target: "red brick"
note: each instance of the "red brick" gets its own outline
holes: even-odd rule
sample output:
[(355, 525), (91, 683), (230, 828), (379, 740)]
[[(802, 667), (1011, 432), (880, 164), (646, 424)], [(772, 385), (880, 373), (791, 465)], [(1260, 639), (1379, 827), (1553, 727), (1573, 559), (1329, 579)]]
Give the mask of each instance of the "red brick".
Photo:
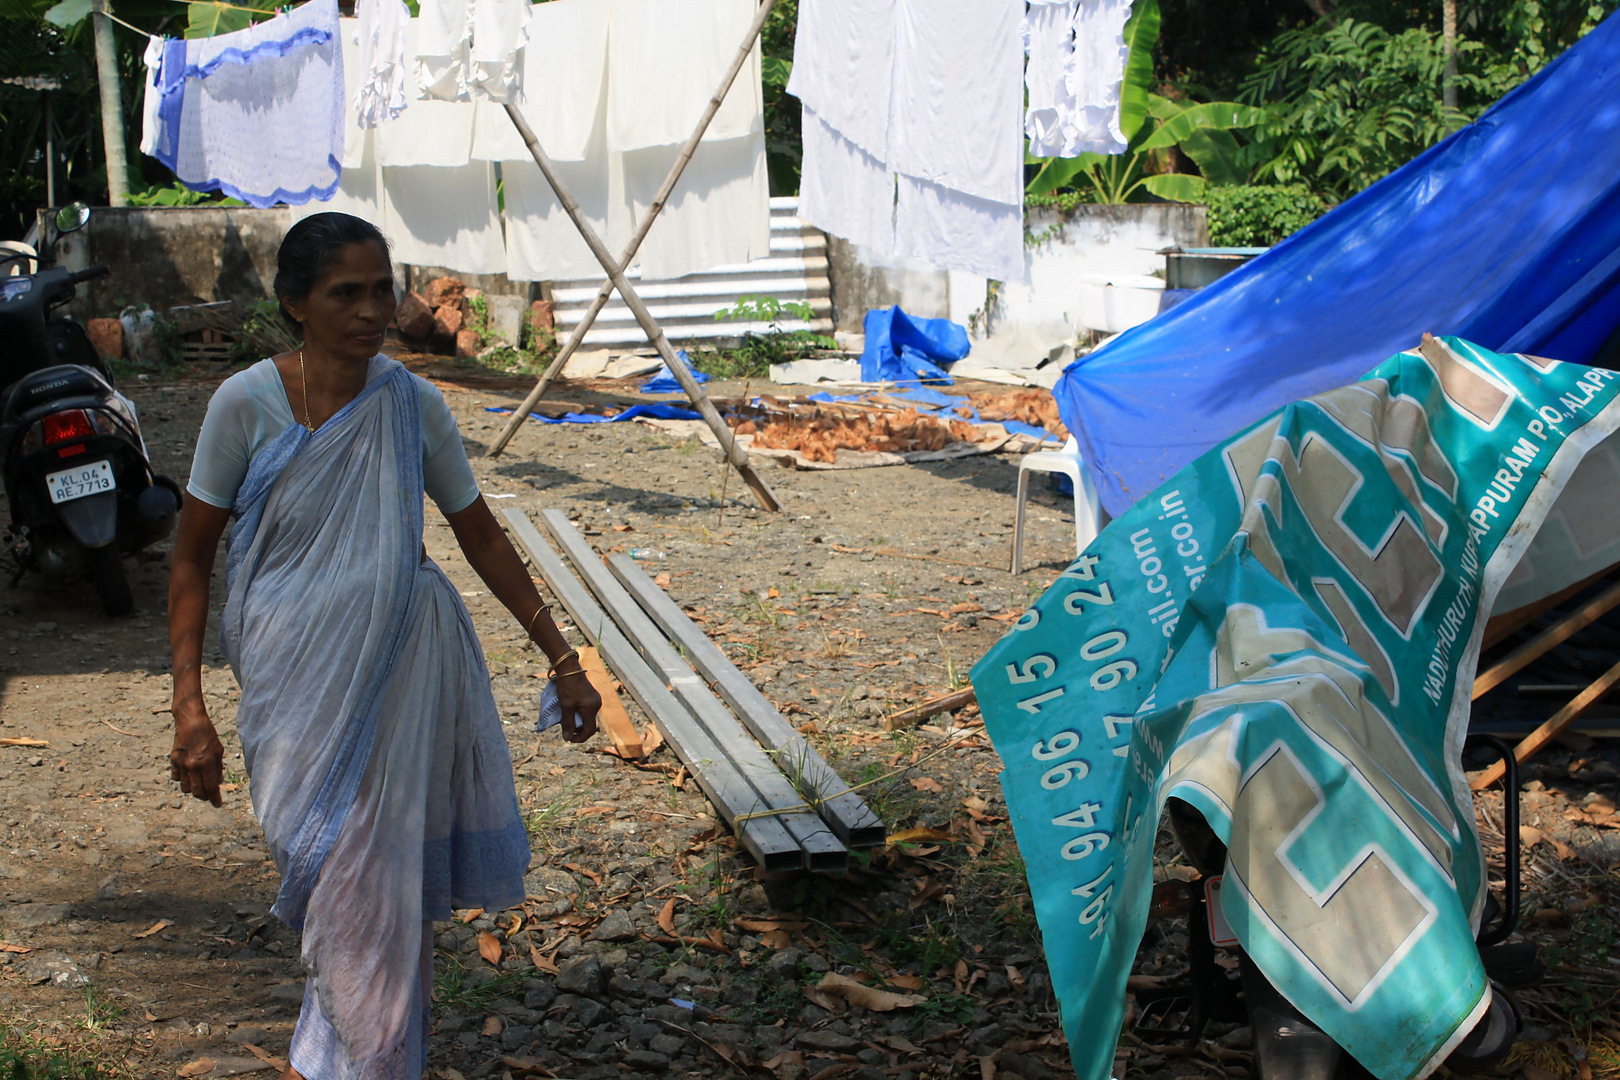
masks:
[(123, 329), (120, 320), (116, 318), (92, 318), (86, 325), (87, 333), (101, 358), (106, 359), (115, 359), (123, 356)]

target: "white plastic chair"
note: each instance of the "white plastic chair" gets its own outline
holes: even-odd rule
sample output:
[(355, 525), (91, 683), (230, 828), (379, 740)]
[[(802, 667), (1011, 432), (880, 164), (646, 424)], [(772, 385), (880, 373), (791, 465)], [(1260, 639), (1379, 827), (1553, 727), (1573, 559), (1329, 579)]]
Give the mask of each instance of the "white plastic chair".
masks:
[(1024, 519), (1031, 473), (1062, 473), (1069, 477), (1073, 485), (1075, 501), (1076, 558), (1099, 533), (1103, 517), (1099, 496), (1078, 448), (1077, 440), (1071, 435), (1061, 449), (1036, 451), (1023, 457), (1019, 465), (1011, 565), (1011, 572), (1018, 575), (1022, 570)]

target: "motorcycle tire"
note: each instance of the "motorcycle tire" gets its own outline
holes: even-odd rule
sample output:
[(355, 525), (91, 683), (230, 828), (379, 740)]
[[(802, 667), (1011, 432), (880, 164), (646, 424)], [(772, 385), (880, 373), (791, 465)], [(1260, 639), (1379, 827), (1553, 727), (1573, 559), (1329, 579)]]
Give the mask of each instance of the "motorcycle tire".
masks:
[(109, 544), (102, 547), (86, 550), (85, 555), (91, 580), (106, 615), (115, 618), (129, 614), (134, 608), (133, 597), (123, 565), (121, 555), (116, 544)]

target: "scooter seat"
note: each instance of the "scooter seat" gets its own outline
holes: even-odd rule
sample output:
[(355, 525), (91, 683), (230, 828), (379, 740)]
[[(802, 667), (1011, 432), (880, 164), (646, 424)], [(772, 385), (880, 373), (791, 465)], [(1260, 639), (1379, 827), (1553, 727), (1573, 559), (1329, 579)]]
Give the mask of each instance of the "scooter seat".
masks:
[(7, 423), (20, 420), (37, 408), (72, 398), (102, 398), (113, 393), (111, 386), (95, 371), (78, 365), (56, 365), (24, 375), (6, 391), (0, 414)]

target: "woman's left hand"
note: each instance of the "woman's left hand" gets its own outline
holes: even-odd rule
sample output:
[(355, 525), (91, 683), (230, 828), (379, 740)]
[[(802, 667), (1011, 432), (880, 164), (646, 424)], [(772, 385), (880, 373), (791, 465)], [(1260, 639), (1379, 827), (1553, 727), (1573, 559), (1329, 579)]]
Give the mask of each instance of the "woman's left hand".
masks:
[(584, 674), (575, 674), (556, 679), (558, 699), (564, 718), (577, 718), (578, 727), (570, 720), (566, 719), (562, 726), (565, 739), (573, 743), (582, 743), (591, 738), (597, 730), (597, 716), (602, 704), (600, 696)]

